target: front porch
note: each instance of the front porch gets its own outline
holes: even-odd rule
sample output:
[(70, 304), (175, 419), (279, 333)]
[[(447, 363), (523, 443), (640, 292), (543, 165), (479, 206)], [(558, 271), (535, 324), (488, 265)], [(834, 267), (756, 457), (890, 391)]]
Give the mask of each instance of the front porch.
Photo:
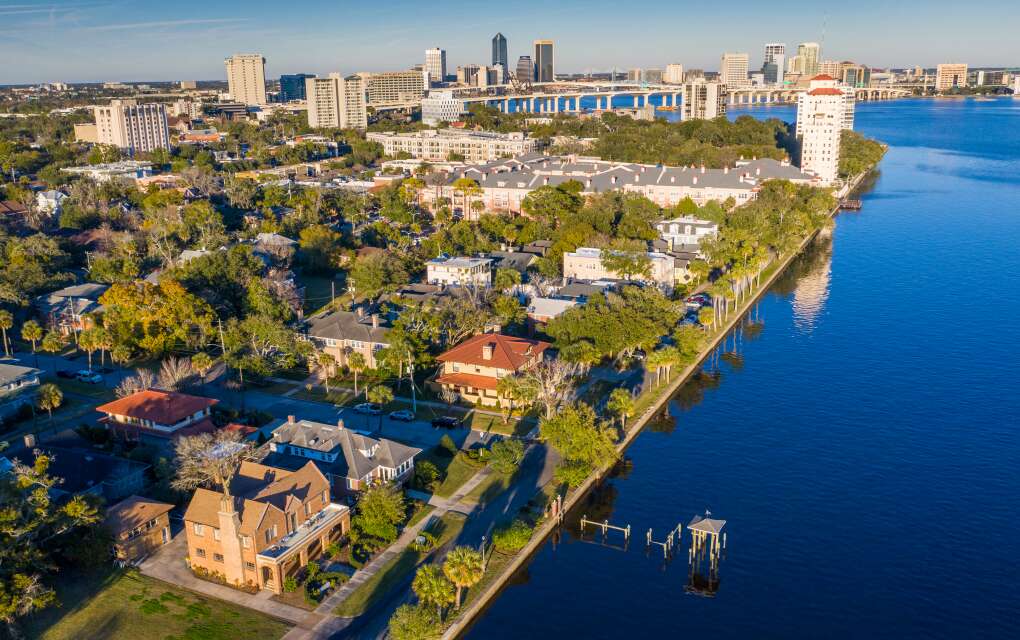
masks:
[(322, 555), (327, 546), (348, 533), (350, 518), (349, 507), (331, 502), (324, 509), (301, 525), (292, 533), (284, 537), (274, 545), (259, 552), (256, 556), (256, 573), (259, 587), (279, 594), (283, 593), (283, 583), (286, 578), (294, 575), (310, 561)]

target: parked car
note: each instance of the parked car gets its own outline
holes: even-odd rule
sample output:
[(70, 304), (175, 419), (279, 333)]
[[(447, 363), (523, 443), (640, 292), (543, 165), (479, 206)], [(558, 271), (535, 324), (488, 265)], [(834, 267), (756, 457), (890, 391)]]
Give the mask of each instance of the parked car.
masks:
[(56, 374), (58, 378), (70, 379), (74, 379), (76, 377), (76, 373), (69, 370), (57, 370)]
[(632, 354), (633, 358), (639, 361), (643, 361), (646, 357), (646, 353), (641, 349), (637, 349)]
[(416, 417), (413, 411), (407, 410), (398, 410), (390, 413), (388, 417), (392, 420), (404, 422), (413, 422)]
[(354, 410), (358, 413), (369, 415), (379, 415), (383, 412), (381, 408), (378, 404), (370, 403), (362, 403), (355, 406)]
[(432, 426), (435, 428), (455, 429), (462, 426), (462, 421), (456, 417), (448, 416), (442, 416), (436, 418), (431, 421)]
[(82, 382), (90, 384), (100, 384), (103, 380), (103, 376), (99, 373), (88, 370), (82, 370), (75, 373), (75, 378)]

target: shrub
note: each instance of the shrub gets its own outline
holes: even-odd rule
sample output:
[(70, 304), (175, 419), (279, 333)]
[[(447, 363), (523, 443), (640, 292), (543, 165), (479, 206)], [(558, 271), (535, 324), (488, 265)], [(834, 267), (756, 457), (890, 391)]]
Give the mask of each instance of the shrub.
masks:
[(506, 474), (511, 474), (516, 471), (523, 459), (524, 455), (524, 446), (522, 442), (516, 439), (506, 439), (494, 443), (490, 448), (490, 466), (498, 472)]
[(440, 480), (441, 475), (437, 466), (431, 462), (426, 460), (416, 463), (412, 484), (415, 488), (426, 491), (434, 490), (436, 485)]
[(444, 434), (437, 446), (439, 452), (448, 457), (453, 457), (458, 453), (459, 449), (449, 434)]
[(293, 576), (289, 576), (284, 579), (283, 583), (283, 587), (284, 591), (288, 593), (292, 593), (296, 591), (298, 587), (297, 581)]
[(533, 532), (533, 528), (522, 520), (517, 519), (510, 524), (495, 531), (493, 535), (493, 542), (496, 549), (501, 552), (506, 553), (515, 553), (520, 550), (528, 543), (532, 536)]
[(592, 467), (585, 463), (577, 461), (568, 461), (560, 464), (554, 471), (554, 478), (559, 482), (566, 483), (570, 488), (575, 488), (584, 483), (592, 471)]
[(325, 550), (326, 554), (332, 559), (334, 560), (340, 556), (342, 552), (342, 546), (336, 542), (328, 544)]

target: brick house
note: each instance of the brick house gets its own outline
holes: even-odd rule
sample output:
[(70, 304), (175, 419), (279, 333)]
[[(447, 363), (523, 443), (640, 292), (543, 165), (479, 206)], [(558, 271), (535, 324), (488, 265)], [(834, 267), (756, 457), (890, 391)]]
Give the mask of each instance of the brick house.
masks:
[(173, 508), (172, 504), (160, 502), (136, 495), (132, 495), (107, 509), (104, 524), (113, 537), (114, 552), (116, 559), (125, 562), (134, 562), (148, 555), (171, 540), (169, 513)]
[(350, 510), (345, 506), (331, 502), (329, 480), (311, 461), (294, 471), (246, 461), (242, 463), (231, 483), (229, 498), (220, 492), (202, 488), (196, 490), (184, 515), (189, 567), (198, 572), (221, 578), (228, 584), (236, 586), (247, 585), (282, 594), (284, 581), (321, 554), (327, 546), (350, 530)]
[(161, 444), (176, 438), (210, 432), (215, 429), (211, 416), (211, 408), (219, 402), (214, 399), (155, 389), (147, 389), (99, 406), (95, 409), (106, 415), (99, 420), (123, 439)]
[(356, 312), (332, 311), (310, 318), (306, 334), (308, 339), (320, 349), (333, 356), (340, 365), (345, 365), (350, 353), (360, 353), (364, 358), (367, 368), (377, 368), (376, 352), (390, 344), (387, 337), (391, 327), (388, 320), (375, 314), (367, 316), (360, 307)]
[(497, 393), (498, 380), (534, 367), (543, 359), (543, 352), (552, 345), (542, 341), (496, 334), (480, 334), (470, 338), (437, 357), (444, 367), (433, 383), (443, 389), (451, 389), (463, 402), (480, 403), (486, 406), (502, 406), (507, 400)]

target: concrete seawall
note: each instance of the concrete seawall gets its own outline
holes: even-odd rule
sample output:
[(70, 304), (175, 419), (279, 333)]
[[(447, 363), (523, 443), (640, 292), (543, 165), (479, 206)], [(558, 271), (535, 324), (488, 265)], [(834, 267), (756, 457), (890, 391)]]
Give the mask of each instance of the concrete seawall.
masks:
[[(703, 363), (785, 271), (790, 264), (815, 240), (821, 230), (817, 230), (804, 239), (797, 249), (778, 263), (775, 268), (755, 290), (730, 316), (700, 353), (694, 362), (681, 371), (676, 378), (659, 389), (657, 397), (641, 415), (636, 417), (617, 448), (621, 455), (647, 424), (669, 401), (677, 390), (695, 374)], [(528, 544), (516, 554), (497, 579), (490, 583), (482, 594), (464, 609), (443, 635), (443, 640), (453, 640), (466, 630), (470, 624), (499, 593), (514, 572), (526, 563), (559, 524), (556, 520), (548, 519), (537, 528)], [(568, 512), (609, 472), (608, 467), (592, 475), (579, 487), (564, 498), (564, 513)], [(841, 198), (854, 190), (867, 174), (862, 174), (857, 177), (836, 196)], [(828, 214), (831, 219), (839, 209), (838, 205)]]

